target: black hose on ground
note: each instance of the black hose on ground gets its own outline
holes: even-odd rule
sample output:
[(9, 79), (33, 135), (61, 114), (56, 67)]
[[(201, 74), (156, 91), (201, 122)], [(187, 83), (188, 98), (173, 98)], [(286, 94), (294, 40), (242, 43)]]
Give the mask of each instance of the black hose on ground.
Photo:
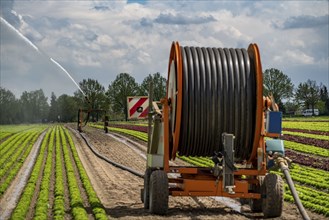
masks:
[(297, 192), (294, 186), (294, 184), (291, 177), (289, 172), (289, 168), (286, 166), (284, 162), (280, 162), (280, 167), (284, 174), (287, 181), (287, 183), (289, 187), (294, 199), (299, 211), (302, 216), (304, 220), (310, 220), (310, 218), (307, 213), (302, 204), (300, 200)]
[(84, 135), (85, 134), (79, 133), (80, 135), (83, 139), (87, 145), (96, 156), (102, 159), (116, 167), (120, 168), (121, 169), (129, 172), (138, 177), (143, 178), (144, 178), (144, 175), (132, 169), (121, 164), (115, 162), (98, 153), (91, 145), (88, 141)]

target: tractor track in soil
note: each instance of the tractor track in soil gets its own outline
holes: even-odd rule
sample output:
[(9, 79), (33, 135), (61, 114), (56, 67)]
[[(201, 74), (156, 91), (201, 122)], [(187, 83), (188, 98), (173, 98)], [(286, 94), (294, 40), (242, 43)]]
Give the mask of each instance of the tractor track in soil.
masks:
[[(232, 204), (232, 200), (228, 203), (226, 199), (220, 198), (215, 199), (207, 197), (169, 197), (169, 208), (167, 216), (161, 216), (153, 215), (143, 208), (143, 205), (140, 199), (140, 190), (143, 186), (143, 179), (120, 169), (99, 158), (91, 151), (78, 133), (73, 128), (71, 131), (79, 156), (95, 190), (104, 206), (109, 218), (128, 219), (218, 219), (219, 216), (222, 219), (261, 219), (263, 214), (255, 213), (251, 213), (247, 205), (242, 206), (237, 202)], [(129, 138), (119, 141), (121, 135), (111, 134), (118, 138), (111, 137), (94, 128), (85, 127), (85, 133), (90, 143), (99, 153), (116, 162), (132, 168), (141, 173), (144, 173), (146, 162), (144, 158), (139, 152), (145, 153), (146, 149), (146, 143), (140, 143), (134, 148), (125, 144)], [(285, 203), (282, 217), (274, 219), (301, 219), (295, 204)], [(311, 219), (326, 219), (325, 217), (308, 211)], [(184, 161), (175, 160), (176, 165), (186, 165)]]

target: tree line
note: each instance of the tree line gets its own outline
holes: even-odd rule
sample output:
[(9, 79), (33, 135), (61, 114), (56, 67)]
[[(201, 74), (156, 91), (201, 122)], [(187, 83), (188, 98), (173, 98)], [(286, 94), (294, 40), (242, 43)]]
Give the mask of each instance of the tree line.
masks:
[[(158, 72), (153, 74), (149, 74), (139, 85), (133, 77), (127, 73), (120, 73), (113, 82), (110, 83), (107, 89), (96, 80), (92, 79), (85, 79), (79, 83), (80, 88), (85, 92), (86, 98), (78, 89), (72, 96), (65, 94), (58, 97), (52, 92), (49, 103), (42, 89), (28, 92), (24, 91), (18, 100), (11, 91), (4, 88), (0, 87), (0, 124), (38, 123), (49, 122), (68, 122), (77, 121), (78, 109), (99, 109), (106, 110), (111, 120), (120, 120), (127, 119), (127, 96), (147, 96), (149, 91), (149, 82), (153, 81), (153, 94), (154, 100), (159, 100), (165, 96), (166, 92), (166, 79)], [(96, 120), (97, 116), (96, 113), (91, 113), (92, 120)]]
[(295, 87), (290, 78), (280, 70), (273, 68), (264, 70), (263, 77), (264, 95), (268, 96), (272, 94), (281, 111), (285, 114), (293, 114), (304, 109), (319, 109), (321, 115), (329, 115), (329, 96), (328, 91), (326, 86), (321, 83), (318, 85), (316, 81), (308, 79), (306, 82), (300, 83)]
[[(111, 120), (120, 120), (127, 119), (127, 96), (141, 96), (148, 95), (150, 81), (153, 81), (153, 94), (154, 100), (159, 100), (165, 96), (166, 92), (166, 80), (159, 72), (149, 75), (143, 80), (141, 84), (137, 83), (134, 77), (127, 73), (121, 73), (117, 75), (114, 81), (110, 83), (107, 89), (96, 80), (92, 79), (85, 79), (78, 84), (86, 95), (88, 100), (78, 89), (72, 96), (65, 94), (58, 97), (52, 92), (49, 103), (42, 89), (28, 92), (24, 91), (18, 100), (11, 91), (4, 88), (0, 87), (0, 124), (36, 123), (47, 122), (68, 122), (77, 121), (77, 112), (79, 108), (88, 109), (90, 108), (106, 110)], [(272, 68), (264, 71), (263, 75), (264, 95), (268, 96), (272, 94), (280, 109), (285, 114), (289, 114), (302, 109), (315, 108), (319, 109), (321, 114), (329, 114), (329, 97), (327, 87), (322, 84), (318, 85), (316, 81), (308, 80), (300, 84), (295, 88), (289, 77), (281, 71), (277, 69)], [(91, 114), (92, 120), (95, 120), (103, 115)]]

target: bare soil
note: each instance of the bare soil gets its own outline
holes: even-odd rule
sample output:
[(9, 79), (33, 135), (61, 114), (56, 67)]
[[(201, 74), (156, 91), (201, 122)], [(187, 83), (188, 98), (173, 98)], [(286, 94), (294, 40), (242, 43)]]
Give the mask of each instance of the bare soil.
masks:
[[(241, 206), (237, 201), (228, 203), (223, 199), (217, 199), (220, 201), (215, 201), (215, 199), (207, 197), (169, 197), (169, 208), (167, 216), (161, 216), (153, 215), (143, 208), (143, 205), (140, 199), (140, 190), (143, 186), (143, 179), (140, 178), (128, 172), (115, 167), (94, 155), (89, 148), (75, 131), (72, 132), (79, 156), (85, 168), (93, 186), (105, 208), (109, 218), (124, 219), (219, 219), (262, 219), (262, 214), (251, 213), (247, 205)], [(91, 128), (84, 128), (85, 132), (94, 148), (95, 148), (106, 157), (124, 165), (131, 167), (139, 172), (144, 173), (146, 162), (144, 158), (134, 150), (124, 144), (119, 142), (98, 130)], [(295, 204), (285, 203), (282, 217), (275, 219), (301, 219)], [(308, 211), (311, 219), (326, 219), (325, 217)]]

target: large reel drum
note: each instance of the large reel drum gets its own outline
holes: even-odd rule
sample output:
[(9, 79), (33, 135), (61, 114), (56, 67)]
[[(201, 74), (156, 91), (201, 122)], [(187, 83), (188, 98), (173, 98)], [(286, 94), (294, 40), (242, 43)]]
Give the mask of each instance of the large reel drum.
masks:
[(262, 90), (263, 85), (262, 80), (262, 73), (260, 57), (258, 48), (256, 44), (250, 44), (248, 50), (242, 49), (186, 47), (180, 47), (177, 41), (172, 44), (169, 60), (167, 87), (167, 97), (170, 101), (169, 126), (171, 135), (170, 142), (170, 158), (174, 159), (177, 154), (187, 156), (211, 156), (216, 152), (223, 152), (223, 145), (221, 139), (222, 133), (231, 133), (235, 135), (235, 157), (238, 161), (251, 160), (255, 158), (260, 139), (263, 99)]

